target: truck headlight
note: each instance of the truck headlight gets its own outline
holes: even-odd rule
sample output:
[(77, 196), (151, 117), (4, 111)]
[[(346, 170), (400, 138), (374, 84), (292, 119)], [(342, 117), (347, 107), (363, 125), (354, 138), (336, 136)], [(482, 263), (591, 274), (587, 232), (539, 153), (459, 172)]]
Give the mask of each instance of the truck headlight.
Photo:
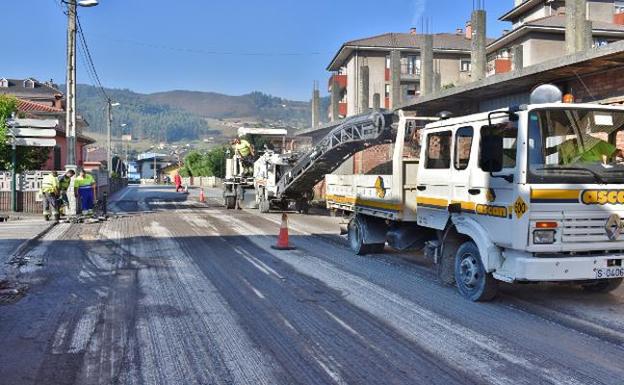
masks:
[(533, 233), (533, 243), (536, 244), (553, 244), (555, 241), (555, 231), (553, 230), (535, 230)]

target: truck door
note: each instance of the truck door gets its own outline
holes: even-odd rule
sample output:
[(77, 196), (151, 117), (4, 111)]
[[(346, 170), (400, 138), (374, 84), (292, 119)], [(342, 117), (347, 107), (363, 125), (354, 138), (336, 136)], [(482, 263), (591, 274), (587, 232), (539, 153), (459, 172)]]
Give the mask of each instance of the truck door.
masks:
[[(509, 233), (511, 228), (509, 225), (513, 215), (515, 200), (514, 185), (517, 181), (518, 176), (516, 171), (517, 163), (517, 140), (518, 130), (516, 122), (505, 122), (489, 127), (485, 125), (479, 128), (479, 138), (487, 130), (492, 130), (503, 137), (504, 155), (502, 171), (492, 175), (483, 171), (481, 165), (481, 153), (480, 148), (473, 148), (473, 157), (478, 157), (478, 162), (474, 162), (474, 166), (470, 166), (470, 175), (468, 189), (470, 201), (474, 204), (474, 208), (477, 220), (488, 232), (493, 241), (503, 245), (511, 245), (512, 238)], [(513, 182), (505, 180), (503, 176), (513, 178)]]
[(448, 210), (448, 205), (450, 201), (451, 153), (452, 135), (451, 129), (447, 130), (431, 132), (426, 132), (426, 136), (424, 139), (425, 147), (422, 157), (423, 163), (419, 169), (417, 191), (418, 189), (417, 204), (418, 202), (417, 217), (417, 222), (421, 225), (439, 229), (443, 229), (447, 223), (449, 215)]
[(474, 205), (472, 196), (480, 194), (480, 190), (473, 188), (470, 184), (470, 171), (477, 162), (471, 162), (471, 158), (474, 133), (474, 129), (471, 125), (457, 128), (453, 142), (453, 166), (451, 172), (452, 198), (452, 203), (460, 203), (462, 211), (466, 212), (474, 211)]

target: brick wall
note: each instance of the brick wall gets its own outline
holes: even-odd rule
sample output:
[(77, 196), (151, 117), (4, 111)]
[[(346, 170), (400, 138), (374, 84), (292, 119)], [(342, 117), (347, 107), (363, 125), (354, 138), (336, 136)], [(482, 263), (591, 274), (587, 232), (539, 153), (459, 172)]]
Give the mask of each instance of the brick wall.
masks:
[(393, 144), (382, 144), (380, 145), (373, 146), (358, 153), (353, 156), (354, 168), (354, 174), (392, 174), (392, 167), (391, 163), (392, 159), (393, 148)]
[(582, 77), (582, 82), (578, 79), (569, 80), (567, 84), (568, 88), (575, 97), (575, 101), (581, 103), (586, 103), (613, 98), (620, 98), (624, 99), (624, 79), (621, 67), (613, 70)]

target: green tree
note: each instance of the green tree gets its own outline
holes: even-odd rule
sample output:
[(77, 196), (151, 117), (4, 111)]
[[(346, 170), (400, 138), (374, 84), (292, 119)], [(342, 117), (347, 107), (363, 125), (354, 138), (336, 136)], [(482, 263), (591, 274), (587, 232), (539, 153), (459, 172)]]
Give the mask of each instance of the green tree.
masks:
[(197, 151), (192, 151), (184, 158), (184, 165), (180, 171), (181, 176), (192, 176), (197, 177), (210, 176), (214, 176), (222, 178), (225, 176), (225, 157), (226, 147), (221, 146), (204, 153)]
[[(17, 99), (9, 95), (0, 95), (0, 170), (10, 170), (12, 167), (12, 149), (8, 142), (7, 127), (6, 123), (13, 113), (17, 111)], [(17, 168), (19, 172), (27, 170), (34, 170), (39, 169), (48, 158), (50, 152), (50, 148), (32, 147), (17, 147), (17, 157), (18, 161)]]

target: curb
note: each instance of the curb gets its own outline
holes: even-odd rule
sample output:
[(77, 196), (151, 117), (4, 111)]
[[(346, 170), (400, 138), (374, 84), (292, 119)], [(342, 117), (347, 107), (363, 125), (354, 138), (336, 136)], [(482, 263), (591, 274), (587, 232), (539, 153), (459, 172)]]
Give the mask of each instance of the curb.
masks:
[(47, 234), (57, 223), (53, 221), (47, 226), (34, 236), (24, 241), (17, 247), (13, 253), (11, 253), (6, 264), (9, 264), (14, 258), (19, 256), (33, 243), (37, 241)]

